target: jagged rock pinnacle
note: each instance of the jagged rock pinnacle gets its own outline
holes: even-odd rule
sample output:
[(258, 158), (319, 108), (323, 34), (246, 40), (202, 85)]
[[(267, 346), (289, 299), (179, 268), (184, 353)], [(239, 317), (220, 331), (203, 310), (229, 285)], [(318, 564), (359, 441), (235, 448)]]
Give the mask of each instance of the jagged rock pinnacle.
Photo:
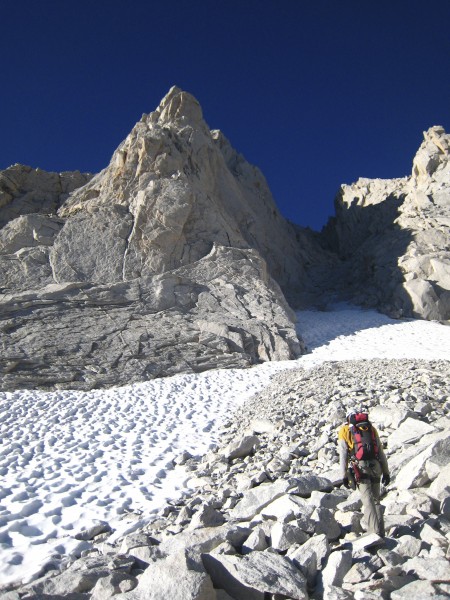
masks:
[(173, 86), (162, 100), (158, 107), (151, 115), (151, 120), (161, 123), (170, 122), (178, 122), (187, 124), (198, 125), (203, 121), (203, 116), (201, 106), (194, 96), (189, 93), (182, 90), (176, 86)]

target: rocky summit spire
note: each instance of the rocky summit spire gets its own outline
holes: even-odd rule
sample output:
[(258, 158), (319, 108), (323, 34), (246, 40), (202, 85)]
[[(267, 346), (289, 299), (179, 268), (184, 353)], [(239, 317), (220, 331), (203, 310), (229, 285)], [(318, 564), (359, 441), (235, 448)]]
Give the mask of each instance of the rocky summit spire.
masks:
[[(110, 165), (88, 184), (71, 195), (58, 214), (69, 220), (58, 240), (52, 260), (57, 281), (72, 281), (73, 271), (66, 266), (68, 253), (79, 277), (100, 282), (127, 280), (162, 272), (193, 263), (208, 255), (214, 245), (238, 248), (253, 248), (267, 261), (269, 272), (286, 291), (302, 287), (306, 278), (298, 242), (298, 231), (280, 215), (263, 175), (234, 150), (226, 139), (217, 132), (211, 132), (203, 119), (199, 102), (190, 94), (173, 86), (155, 111), (141, 119), (114, 153)], [(110, 223), (110, 227), (102, 229), (103, 246), (109, 249), (110, 262), (104, 260), (105, 253), (97, 251), (100, 227), (96, 223)], [(88, 269), (84, 257), (86, 253), (91, 257)], [(129, 228), (124, 235), (125, 222)], [(93, 234), (86, 236), (88, 229)]]
[(150, 116), (150, 120), (159, 124), (176, 123), (180, 125), (187, 124), (195, 126), (202, 125), (203, 117), (201, 106), (194, 96), (182, 90), (176, 86), (173, 86), (162, 100), (158, 107)]

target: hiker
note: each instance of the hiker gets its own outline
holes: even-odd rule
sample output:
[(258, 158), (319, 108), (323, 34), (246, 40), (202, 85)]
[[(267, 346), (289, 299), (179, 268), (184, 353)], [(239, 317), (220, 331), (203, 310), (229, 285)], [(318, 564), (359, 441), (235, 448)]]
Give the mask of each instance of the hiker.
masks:
[(368, 532), (377, 534), (383, 538), (385, 534), (382, 509), (380, 505), (380, 480), (386, 486), (390, 483), (390, 478), (388, 464), (380, 442), (378, 433), (369, 420), (368, 413), (354, 410), (347, 414), (347, 423), (342, 426), (338, 433), (338, 446), (343, 483), (345, 487), (354, 489), (358, 487), (361, 497), (365, 519), (367, 523)]

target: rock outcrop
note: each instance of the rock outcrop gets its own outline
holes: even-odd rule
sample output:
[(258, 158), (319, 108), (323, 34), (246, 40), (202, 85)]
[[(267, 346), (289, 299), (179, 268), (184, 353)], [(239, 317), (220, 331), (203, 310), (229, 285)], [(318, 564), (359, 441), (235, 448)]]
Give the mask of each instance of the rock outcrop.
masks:
[(206, 257), (192, 265), (157, 275), (114, 284), (96, 285), (80, 282), (48, 285), (36, 291), (4, 294), (0, 302), (3, 321), (2, 342), (4, 348), (1, 359), (3, 389), (39, 387), (43, 389), (62, 388), (82, 389), (117, 385), (185, 372), (196, 372), (219, 367), (245, 367), (264, 360), (287, 360), (300, 354), (301, 348), (293, 326), (293, 318), (277, 284), (268, 275), (265, 263), (255, 251), (214, 247)]
[(342, 262), (328, 277), (334, 292), (357, 303), (377, 308), (396, 317), (404, 316), (446, 321), (450, 320), (450, 137), (442, 127), (435, 126), (424, 133), (424, 140), (413, 161), (412, 175), (401, 179), (385, 180), (359, 179), (354, 185), (343, 185), (335, 201), (336, 215), (325, 228), (324, 233), (330, 247), (337, 252)]
[(247, 366), (256, 362), (299, 357), (302, 347), (295, 332), (294, 317), (279, 287), (294, 291), (307, 283), (304, 259), (322, 261), (320, 248), (307, 231), (303, 248), (299, 241), (303, 233), (280, 216), (262, 174), (239, 155), (220, 132), (208, 130), (198, 103), (190, 94), (173, 87), (153, 114), (145, 115), (113, 155), (110, 165), (94, 177), (77, 174), (48, 174), (16, 166), (3, 172), (1, 181), (3, 227), (0, 231), (1, 312), (2, 316), (0, 378), (3, 389), (22, 387), (66, 387), (85, 388), (126, 383), (180, 372), (199, 371), (214, 367)]
[[(158, 515), (142, 519), (121, 538), (105, 528), (90, 535), (90, 547), (81, 559), (52, 561), (41, 578), (7, 593), (4, 600), (28, 600), (49, 595), (98, 599), (113, 597), (123, 600), (164, 600), (171, 598), (206, 600), (245, 600), (272, 597), (299, 600), (341, 599), (346, 600), (447, 598), (450, 592), (450, 484), (448, 466), (450, 455), (450, 421), (448, 417), (450, 398), (450, 365), (449, 361), (394, 360), (331, 362), (309, 371), (289, 369), (275, 376), (271, 384), (249, 402), (227, 423), (219, 446), (201, 458), (184, 453), (175, 463), (184, 477), (190, 474), (195, 482), (179, 501), (166, 505)], [(384, 540), (373, 534), (365, 534), (359, 493), (341, 487), (336, 446), (337, 429), (344, 419), (346, 409), (359, 404), (368, 410), (384, 445), (393, 479), (384, 491), (382, 500), (387, 535)]]

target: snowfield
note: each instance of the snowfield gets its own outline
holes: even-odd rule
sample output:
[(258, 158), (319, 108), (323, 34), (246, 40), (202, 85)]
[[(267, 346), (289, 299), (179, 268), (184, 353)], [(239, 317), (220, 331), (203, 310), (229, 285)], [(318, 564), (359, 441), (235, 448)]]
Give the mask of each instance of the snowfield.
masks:
[(329, 312), (305, 311), (298, 313), (298, 328), (310, 352), (296, 361), (263, 364), (246, 370), (217, 370), (195, 375), (181, 375), (120, 388), (87, 392), (63, 391), (48, 393), (27, 390), (0, 394), (0, 425), (2, 442), (0, 453), (0, 585), (31, 581), (50, 562), (58, 563), (89, 548), (91, 543), (82, 539), (82, 532), (100, 521), (108, 523), (115, 531), (115, 539), (136, 525), (136, 519), (147, 519), (159, 511), (168, 499), (175, 499), (189, 484), (189, 474), (180, 466), (174, 467), (173, 459), (186, 450), (195, 455), (203, 454), (219, 439), (221, 426), (225, 419), (245, 401), (268, 384), (273, 374), (287, 368), (311, 368), (326, 361), (383, 358), (449, 359), (450, 353), (450, 327), (431, 322), (412, 320), (395, 321), (374, 311), (339, 305)]

